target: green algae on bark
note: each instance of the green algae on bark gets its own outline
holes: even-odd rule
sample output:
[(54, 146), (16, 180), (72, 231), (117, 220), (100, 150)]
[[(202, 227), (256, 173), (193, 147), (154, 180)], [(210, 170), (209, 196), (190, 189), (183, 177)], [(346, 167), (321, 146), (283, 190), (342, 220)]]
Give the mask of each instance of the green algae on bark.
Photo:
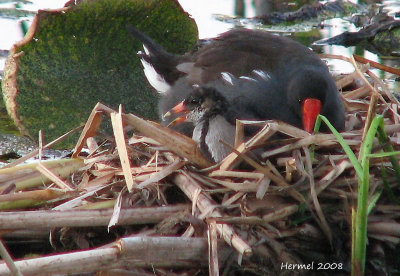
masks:
[[(127, 1), (109, 0), (99, 0), (95, 1), (86, 1), (78, 5), (51, 11), (39, 11), (27, 35), (22, 41), (15, 44), (6, 63), (2, 88), (8, 112), (21, 132), (35, 139), (39, 130), (44, 130), (47, 141), (51, 140), (85, 122), (95, 104), (101, 102), (115, 108), (122, 103), (126, 111), (131, 112), (148, 119), (157, 119), (157, 94), (150, 86), (144, 76), (141, 64), (136, 54), (142, 47), (141, 43), (131, 36), (125, 26), (131, 24), (142, 30), (170, 51), (176, 53), (183, 53), (191, 49), (197, 41), (197, 28), (194, 22), (175, 0), (131, 0)], [(76, 142), (76, 137), (72, 137), (60, 146), (69, 147)]]

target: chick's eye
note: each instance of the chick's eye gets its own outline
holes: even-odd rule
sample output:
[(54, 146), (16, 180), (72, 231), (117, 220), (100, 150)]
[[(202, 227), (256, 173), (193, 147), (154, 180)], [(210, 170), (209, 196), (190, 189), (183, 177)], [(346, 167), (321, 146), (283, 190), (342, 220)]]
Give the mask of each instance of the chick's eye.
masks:
[(199, 103), (199, 99), (195, 98), (194, 98), (190, 100), (190, 104), (194, 104), (194, 105)]

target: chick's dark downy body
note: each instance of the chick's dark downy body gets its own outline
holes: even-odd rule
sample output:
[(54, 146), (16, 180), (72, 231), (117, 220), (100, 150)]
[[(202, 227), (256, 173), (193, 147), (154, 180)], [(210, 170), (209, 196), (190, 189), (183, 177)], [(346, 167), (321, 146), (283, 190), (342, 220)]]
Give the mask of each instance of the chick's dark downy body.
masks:
[(222, 143), (222, 141), (232, 146), (234, 141), (235, 128), (231, 122), (229, 122), (230, 112), (229, 110), (232, 106), (228, 103), (226, 98), (214, 88), (210, 87), (196, 87), (193, 91), (183, 102), (186, 114), (186, 120), (193, 123), (194, 127), (192, 137), (198, 144), (203, 153), (204, 153), (211, 159), (217, 162), (221, 161), (230, 151), (230, 148)]

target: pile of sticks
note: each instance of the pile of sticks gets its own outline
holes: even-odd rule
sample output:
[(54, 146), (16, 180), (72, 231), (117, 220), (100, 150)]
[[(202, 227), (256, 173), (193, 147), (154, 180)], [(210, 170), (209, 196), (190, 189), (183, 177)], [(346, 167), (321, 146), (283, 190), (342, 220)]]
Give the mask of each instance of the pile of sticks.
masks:
[[(158, 124), (124, 112), (120, 109), (116, 111), (99, 103), (93, 110), (70, 158), (47, 161), (41, 160), (42, 152), (69, 134), (46, 145), (40, 144), (38, 150), (0, 169), (0, 233), (10, 251), (1, 246), (0, 275), (23, 274), (79, 273), (100, 271), (114, 273), (127, 270), (144, 275), (165, 275), (202, 273), (235, 275), (275, 275), (287, 273), (302, 273), (306, 270), (317, 270), (319, 266), (332, 272), (348, 274), (350, 270), (352, 211), (357, 204), (358, 183), (355, 170), (335, 135), (327, 133), (311, 134), (279, 121), (248, 122), (238, 120), (235, 143), (231, 154), (218, 164), (213, 164), (204, 157), (193, 140)], [(372, 62), (325, 55), (326, 59), (343, 59), (355, 65), (354, 73), (338, 77), (337, 86), (341, 90), (346, 109), (346, 130), (341, 134), (345, 143), (357, 155), (373, 118), (378, 114), (383, 116), (388, 142), (396, 151), (400, 148), (399, 100), (370, 69), (371, 65), (383, 70), (393, 69)], [(369, 197), (372, 203), (368, 219), (369, 251), (366, 262), (369, 271), (379, 270), (372, 263), (387, 259), (387, 249), (396, 247), (400, 240), (399, 200), (395, 197), (399, 191), (399, 180), (388, 157), (371, 159)], [(20, 255), (20, 260), (14, 260), (13, 256), (20, 252), (12, 244), (23, 242), (53, 246), (43, 253), (59, 253), (27, 259), (28, 251)], [(100, 124), (105, 117), (111, 121), (113, 136), (100, 142)], [(243, 129), (250, 125), (260, 127), (259, 132), (247, 141), (243, 140)], [(40, 156), (36, 162), (26, 165), (18, 165), (34, 156)], [(384, 147), (374, 140), (373, 152), (378, 152)], [(251, 152), (255, 149), (262, 152), (257, 159)], [(392, 269), (389, 264), (381, 269)]]

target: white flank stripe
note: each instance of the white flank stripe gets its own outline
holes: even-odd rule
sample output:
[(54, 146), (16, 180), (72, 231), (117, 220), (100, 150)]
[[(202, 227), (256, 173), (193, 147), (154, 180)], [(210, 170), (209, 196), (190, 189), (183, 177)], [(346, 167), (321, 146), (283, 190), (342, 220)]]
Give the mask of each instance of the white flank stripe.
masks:
[(258, 76), (264, 79), (264, 80), (268, 80), (272, 78), (271, 77), (267, 72), (260, 70), (253, 70), (253, 73)]
[(221, 75), (224, 81), (226, 81), (228, 84), (233, 85), (232, 74), (231, 74), (227, 72), (222, 72)]
[(241, 79), (252, 81), (258, 81), (253, 78), (246, 76), (240, 76), (240, 80)]

